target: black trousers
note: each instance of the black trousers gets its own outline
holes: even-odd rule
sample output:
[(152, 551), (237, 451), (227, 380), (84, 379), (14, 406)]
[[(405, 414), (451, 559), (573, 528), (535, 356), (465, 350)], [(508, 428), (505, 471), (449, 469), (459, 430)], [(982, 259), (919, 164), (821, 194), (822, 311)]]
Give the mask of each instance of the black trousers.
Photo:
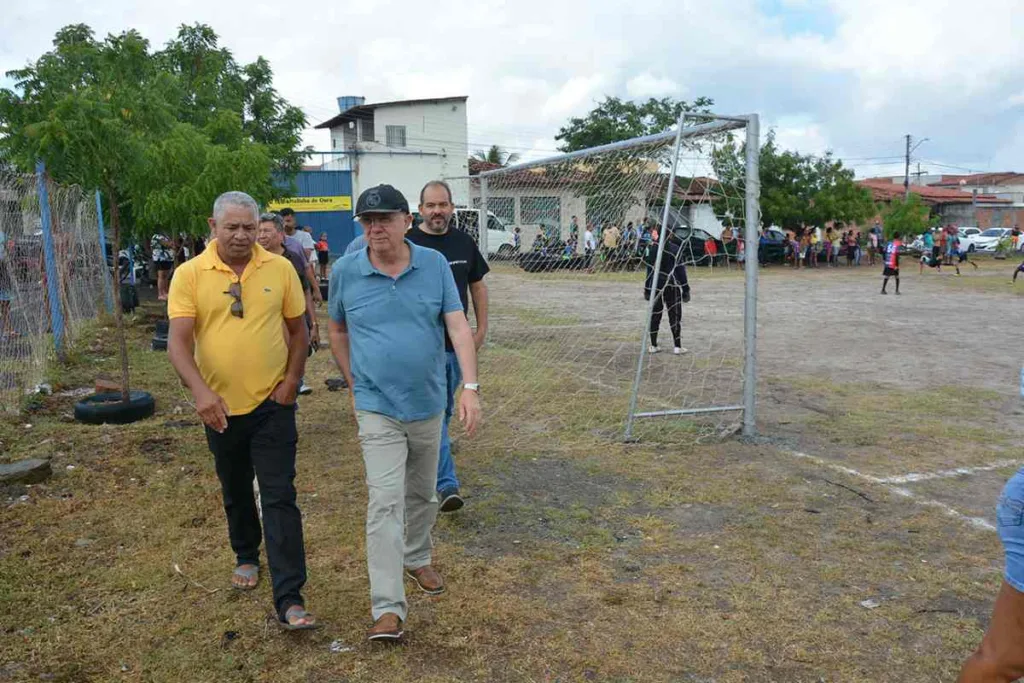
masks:
[(665, 287), (655, 298), (650, 325), (650, 337), (652, 346), (657, 346), (657, 339), (664, 308), (667, 307), (670, 327), (675, 347), (681, 347), (681, 330), (682, 296), (681, 287), (671, 284)]
[[(249, 414), (229, 417), (226, 432), (218, 433), (207, 427), (206, 434), (221, 485), (231, 547), (236, 554), (237, 564), (259, 564), (260, 536), (265, 535), (267, 557), (270, 571), (274, 602), (280, 618), (291, 605), (304, 605), (301, 590), (307, 580), (301, 514), (296, 504), (296, 490), (294, 485), (297, 438), (295, 406), (281, 406), (268, 399)], [(259, 485), (263, 518), (262, 533), (253, 490), (254, 473)]]

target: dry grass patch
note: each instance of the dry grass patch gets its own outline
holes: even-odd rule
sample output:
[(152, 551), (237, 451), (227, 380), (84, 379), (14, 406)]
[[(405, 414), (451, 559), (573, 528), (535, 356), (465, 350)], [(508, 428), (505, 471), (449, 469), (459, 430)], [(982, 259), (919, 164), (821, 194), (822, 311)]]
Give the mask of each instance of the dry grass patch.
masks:
[[(792, 459), (769, 447), (736, 442), (684, 447), (685, 428), (670, 420), (651, 422), (656, 437), (629, 446), (608, 438), (622, 407), (613, 393), (557, 391), (579, 380), (554, 372), (540, 391), (522, 391), (515, 353), (485, 352), (485, 406), (499, 406), (476, 441), (461, 440), (457, 457), (468, 503), (464, 513), (440, 518), (435, 559), (449, 582), (449, 594), (436, 599), (412, 593), (407, 647), (374, 649), (362, 640), (370, 615), (363, 540), (365, 501), (362, 466), (346, 398), (322, 388), (333, 371), (326, 353), (315, 355), (306, 378), (317, 392), (301, 400), (297, 487), (304, 516), (310, 580), (305, 594), (325, 628), (312, 634), (281, 634), (273, 627), (268, 582), (249, 595), (227, 589), (232, 562), (213, 464), (165, 356), (147, 351), (149, 329), (140, 324), (130, 330), (137, 385), (158, 395), (158, 416), (130, 427), (96, 428), (65, 421), (69, 400), (51, 399), (31, 417), (0, 420), (0, 435), (6, 460), (45, 450), (54, 458), (55, 475), (47, 484), (4, 492), (0, 531), (0, 671), (11, 680), (102, 681), (617, 681), (947, 681), (979, 637), (999, 578), (997, 542), (938, 513)], [(113, 344), (61, 370), (72, 385), (111, 365)], [(927, 413), (936, 399), (891, 396), (887, 407)], [(835, 399), (867, 412), (853, 391)], [(335, 640), (355, 649), (343, 654), (329, 650)], [(866, 598), (881, 602), (873, 611), (859, 605)]]
[(1001, 416), (1006, 400), (996, 391), (960, 386), (951, 386), (912, 390), (874, 383), (832, 383), (827, 378), (769, 378), (765, 381), (772, 390), (786, 392), (790, 402), (806, 410), (805, 416), (796, 423), (803, 439), (811, 449), (867, 474), (882, 476), (983, 465), (1003, 458), (1012, 457), (1023, 440), (1020, 431), (1009, 431)]

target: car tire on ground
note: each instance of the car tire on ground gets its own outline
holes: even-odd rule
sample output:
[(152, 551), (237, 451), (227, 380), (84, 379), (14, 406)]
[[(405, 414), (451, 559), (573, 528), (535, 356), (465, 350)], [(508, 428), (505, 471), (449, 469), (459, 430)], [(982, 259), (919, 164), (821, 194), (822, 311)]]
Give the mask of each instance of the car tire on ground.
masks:
[(511, 259), (514, 255), (514, 249), (512, 245), (507, 244), (503, 244), (499, 246), (496, 255), (496, 257), (500, 259)]
[(974, 244), (970, 244), (968, 248), (968, 253), (974, 253), (976, 250), (976, 248)]
[(109, 392), (90, 395), (75, 403), (74, 416), (77, 421), (89, 424), (127, 424), (141, 420), (153, 415), (155, 411), (155, 398), (150, 394), (143, 391), (131, 391), (129, 401), (123, 403), (120, 392)]

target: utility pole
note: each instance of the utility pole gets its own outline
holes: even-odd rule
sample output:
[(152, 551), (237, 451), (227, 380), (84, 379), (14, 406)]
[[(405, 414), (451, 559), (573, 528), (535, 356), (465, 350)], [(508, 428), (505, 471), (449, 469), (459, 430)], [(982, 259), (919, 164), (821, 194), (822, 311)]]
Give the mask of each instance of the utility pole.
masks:
[(921, 165), (918, 161), (916, 165), (918, 170), (912, 174), (915, 176), (917, 185), (921, 185), (921, 178), (928, 173), (927, 169), (923, 171), (921, 169)]
[(905, 193), (905, 200), (909, 199), (909, 173), (910, 163), (911, 141), (911, 135), (907, 134), (905, 137), (906, 141), (905, 166), (905, 177), (904, 181)]
[[(905, 200), (909, 199), (910, 189), (910, 184), (909, 180), (910, 174), (910, 170), (911, 155), (914, 150), (929, 139), (927, 138), (923, 138), (916, 143), (912, 148), (911, 145), (912, 136), (908, 133), (905, 137), (906, 141), (905, 166), (905, 175), (904, 179), (905, 195)], [(919, 170), (919, 179), (920, 177), (920, 168)]]

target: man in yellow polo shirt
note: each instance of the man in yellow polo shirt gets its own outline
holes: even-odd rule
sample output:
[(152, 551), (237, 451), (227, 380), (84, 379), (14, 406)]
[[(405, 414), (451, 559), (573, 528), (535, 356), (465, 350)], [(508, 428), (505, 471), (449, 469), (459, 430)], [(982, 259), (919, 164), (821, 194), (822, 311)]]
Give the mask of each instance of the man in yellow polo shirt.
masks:
[[(277, 615), (284, 629), (315, 628), (315, 618), (305, 611), (301, 592), (306, 576), (302, 522), (294, 487), (296, 444), (295, 400), (307, 353), (308, 339), (304, 318), (305, 304), (300, 282), (291, 263), (256, 244), (259, 211), (256, 202), (243, 192), (227, 192), (217, 198), (209, 224), (214, 237), (202, 254), (179, 267), (171, 284), (168, 307), (170, 322), (168, 352), (172, 365), (194, 397), (196, 409), (205, 425), (207, 438), (221, 485), (231, 545), (237, 560), (231, 584), (239, 590), (251, 590), (258, 584), (261, 529), (252, 484), (254, 473), (260, 488), (266, 549)], [(282, 324), (288, 328), (288, 343), (282, 334)]]

